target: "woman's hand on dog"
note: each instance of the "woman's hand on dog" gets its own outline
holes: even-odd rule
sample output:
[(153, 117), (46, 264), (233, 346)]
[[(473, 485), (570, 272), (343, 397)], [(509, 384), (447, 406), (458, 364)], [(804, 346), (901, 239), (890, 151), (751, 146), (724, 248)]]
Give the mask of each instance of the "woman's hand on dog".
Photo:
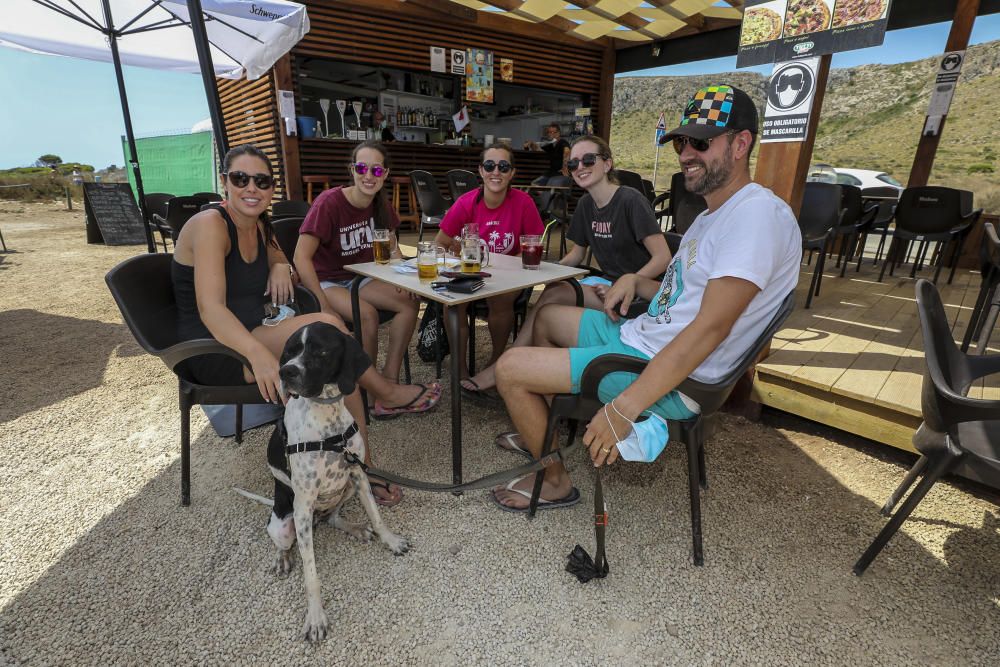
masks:
[(279, 361), (267, 348), (262, 345), (248, 357), (253, 375), (262, 396), (268, 401), (275, 404), (286, 402), (286, 397), (281, 394), (280, 390)]

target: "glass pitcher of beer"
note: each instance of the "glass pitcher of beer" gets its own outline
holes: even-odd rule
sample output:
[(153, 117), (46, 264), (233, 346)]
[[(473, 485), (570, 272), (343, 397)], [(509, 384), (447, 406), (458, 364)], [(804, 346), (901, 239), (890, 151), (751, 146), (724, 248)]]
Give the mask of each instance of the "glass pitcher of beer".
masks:
[(479, 237), (478, 227), (474, 222), (464, 227), (460, 241), (461, 249), (460, 248), (461, 269), (462, 273), (479, 273), (483, 267), (489, 265), (489, 251), (486, 242)]
[(432, 242), (425, 241), (417, 243), (417, 260), (418, 276), (421, 282), (429, 282), (435, 280), (438, 275), (438, 268), (439, 262), (443, 264), (445, 257), (445, 252), (444, 248), (437, 246)]
[(375, 229), (373, 233), (373, 243), (374, 261), (378, 264), (388, 264), (391, 256), (391, 243), (390, 230), (386, 229)]

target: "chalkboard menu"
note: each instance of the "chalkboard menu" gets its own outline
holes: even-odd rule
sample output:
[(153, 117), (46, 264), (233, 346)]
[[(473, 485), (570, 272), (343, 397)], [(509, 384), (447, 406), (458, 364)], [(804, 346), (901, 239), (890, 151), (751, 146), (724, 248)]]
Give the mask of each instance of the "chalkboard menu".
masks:
[(128, 183), (84, 183), (84, 199), (87, 224), (87, 243), (104, 243), (108, 245), (125, 245), (146, 244), (146, 237), (140, 212)]
[(809, 57), (881, 45), (884, 39), (888, 15), (892, 0), (745, 0), (737, 62), (737, 68), (786, 61), (802, 57)]

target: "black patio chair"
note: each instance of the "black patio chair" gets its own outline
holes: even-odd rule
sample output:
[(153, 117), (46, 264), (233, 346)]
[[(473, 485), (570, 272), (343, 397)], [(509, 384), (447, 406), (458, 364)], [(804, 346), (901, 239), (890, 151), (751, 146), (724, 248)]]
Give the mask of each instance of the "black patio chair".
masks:
[(271, 209), (271, 215), (274, 219), (290, 217), (304, 217), (309, 213), (310, 205), (308, 202), (297, 200), (285, 200), (273, 202)]
[[(923, 186), (904, 189), (895, 212), (896, 224), (892, 240), (879, 276), (880, 283), (883, 279), (887, 266), (892, 277), (896, 264), (902, 262), (905, 243), (918, 242), (916, 256), (911, 266), (910, 277), (913, 278), (925, 258), (928, 244), (932, 242), (953, 246), (952, 265), (948, 283), (953, 279), (955, 266), (967, 231), (983, 210), (966, 210), (972, 205), (960, 190), (938, 186)], [(933, 281), (935, 285), (945, 262), (946, 249), (938, 253)]]
[(635, 172), (621, 169), (615, 169), (614, 173), (618, 178), (620, 185), (631, 187), (644, 196), (646, 195), (645, 189), (643, 184), (641, 175)]
[(447, 172), (446, 177), (448, 184), (450, 194), (453, 202), (465, 193), (477, 188), (479, 184), (478, 177), (474, 172), (462, 169), (452, 169)]
[[(840, 245), (835, 266), (841, 268), (840, 277), (844, 277), (847, 265), (852, 259), (856, 250), (856, 246), (864, 230), (873, 222), (878, 213), (878, 204), (874, 202), (864, 203), (861, 189), (856, 186), (841, 184), (842, 194), (841, 206), (843, 210), (843, 217), (833, 233), (834, 242), (839, 239)], [(863, 245), (856, 251), (863, 252)]]
[(997, 289), (1000, 284), (1000, 239), (993, 224), (986, 222), (984, 226), (982, 242), (980, 247), (981, 285), (961, 346), (961, 352), (967, 352), (974, 337), (977, 341), (977, 352), (981, 355), (985, 353), (1000, 311), (1000, 294)]
[[(692, 529), (693, 563), (698, 566), (703, 565), (700, 489), (707, 488), (704, 444), (714, 429), (716, 414), (739, 381), (756, 361), (773, 336), (794, 309), (794, 292), (787, 295), (765, 329), (729, 374), (717, 383), (707, 384), (688, 378), (676, 388), (699, 404), (701, 413), (689, 420), (673, 422), (680, 429), (680, 439), (687, 449), (691, 523)], [(549, 453), (560, 419), (569, 421), (569, 435), (565, 446), (573, 443), (579, 423), (589, 421), (605, 404), (598, 397), (598, 386), (606, 375), (613, 372), (641, 373), (648, 363), (626, 355), (610, 354), (597, 357), (588, 364), (581, 377), (581, 394), (560, 394), (553, 397), (544, 441), (543, 456)], [(545, 472), (544, 468), (536, 477), (528, 514), (531, 518), (536, 511)]]
[(304, 220), (304, 217), (286, 217), (271, 220), (271, 227), (273, 231), (275, 239), (288, 260), (294, 263), (294, 253), (299, 234), (299, 230)]
[(195, 193), (191, 196), (201, 198), (209, 203), (221, 202), (225, 198), (221, 194), (214, 192), (198, 192), (200, 193)]
[[(699, 214), (707, 208), (707, 204), (702, 196), (691, 193), (685, 188), (683, 172), (675, 172), (671, 178), (670, 191), (657, 196), (652, 203), (658, 221), (665, 215), (669, 215), (670, 221), (667, 230), (682, 234), (686, 232)], [(662, 208), (665, 203), (667, 208)]]
[(415, 193), (420, 211), (420, 221), (418, 235), (418, 242), (422, 240), (425, 226), (437, 228), (452, 203), (442, 195), (432, 174), (422, 170), (414, 170), (409, 173), (412, 187)]
[[(922, 424), (911, 440), (921, 456), (881, 509), (882, 515), (892, 517), (852, 568), (856, 575), (862, 575), (939, 478), (952, 472), (961, 474), (995, 487), (1000, 486), (1000, 401), (975, 399), (966, 396), (970, 386), (977, 380), (1000, 371), (1000, 355), (973, 356), (962, 353), (955, 344), (940, 296), (935, 285), (923, 278), (916, 283), (916, 299), (924, 345), (926, 366), (921, 393)], [(892, 510), (922, 472), (923, 477), (894, 515)]]
[[(871, 222), (859, 228), (858, 257), (856, 271), (859, 273), (869, 234), (879, 234), (880, 239), (872, 263), (872, 267), (881, 261), (887, 238), (893, 234), (889, 228), (893, 221), (898, 200), (887, 200), (872, 201), (877, 205), (876, 210)], [(863, 189), (863, 193), (868, 191)]]
[[(247, 404), (261, 404), (267, 402), (261, 395), (256, 384), (225, 386), (210, 386), (197, 383), (182, 362), (193, 357), (209, 354), (222, 354), (236, 359), (248, 367), (250, 363), (236, 352), (212, 338), (180, 341), (177, 335), (177, 309), (171, 277), (172, 253), (140, 255), (123, 261), (107, 273), (105, 280), (126, 324), (140, 346), (149, 353), (160, 358), (178, 379), (181, 420), (181, 505), (190, 505), (190, 410), (193, 405), (236, 405), (236, 442), (242, 442), (242, 405)], [(296, 287), (296, 303), (301, 313), (318, 312), (319, 306), (313, 294), (303, 287)]]
[(170, 199), (166, 204), (166, 216), (162, 217), (154, 212), (153, 218), (156, 223), (170, 229), (172, 242), (176, 242), (183, 227), (189, 219), (199, 212), (207, 204), (204, 198), (197, 196), (183, 196)]
[(798, 219), (802, 240), (803, 251), (808, 250), (810, 263), (814, 251), (819, 253), (804, 308), (809, 310), (813, 296), (819, 296), (822, 276), (831, 238), (835, 229), (841, 224), (843, 211), (841, 207), (842, 197), (840, 185), (816, 182), (806, 182), (804, 191), (803, 200)]
[(642, 179), (641, 182), (643, 187), (643, 191), (648, 201), (652, 204), (656, 197), (655, 192), (654, 186), (651, 180), (647, 179)]
[[(548, 259), (550, 243), (554, 231), (558, 230), (560, 234), (559, 247), (560, 259), (567, 253), (566, 232), (570, 223), (569, 208), (569, 192), (564, 190), (541, 190), (532, 191), (532, 197), (545, 225), (544, 238), (543, 238), (545, 258)], [(571, 177), (556, 175), (548, 178), (547, 184), (554, 187), (571, 188), (574, 184)]]
[(167, 202), (175, 197), (175, 195), (166, 193), (146, 193), (144, 197), (145, 209), (147, 218), (146, 222), (152, 232), (159, 234), (164, 252), (168, 252), (166, 241), (168, 237), (172, 238), (172, 230), (166, 222), (167, 214)]

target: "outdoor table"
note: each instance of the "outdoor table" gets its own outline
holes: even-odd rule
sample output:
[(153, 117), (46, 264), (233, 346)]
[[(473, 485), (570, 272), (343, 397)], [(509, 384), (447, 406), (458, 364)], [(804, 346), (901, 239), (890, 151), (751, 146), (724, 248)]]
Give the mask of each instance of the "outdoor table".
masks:
[[(582, 290), (576, 278), (588, 274), (587, 268), (571, 267), (543, 261), (537, 270), (523, 270), (520, 256), (490, 254), (490, 265), (483, 270), (493, 275), (486, 279), (484, 287), (472, 294), (433, 290), (430, 282), (420, 282), (417, 273), (399, 273), (393, 268), (403, 260), (394, 259), (388, 264), (381, 265), (374, 262), (347, 265), (347, 269), (357, 274), (352, 284), (351, 292), (355, 339), (362, 344), (362, 336), (359, 297), (360, 284), (365, 277), (376, 279), (446, 306), (453, 306), (523, 289), (565, 280), (574, 288), (579, 306), (583, 304)], [(462, 424), (461, 420), (460, 355), (451, 351), (451, 430), (453, 471), (453, 483), (462, 484)], [(458, 308), (446, 308), (446, 326), (450, 340), (457, 341), (459, 327)]]

